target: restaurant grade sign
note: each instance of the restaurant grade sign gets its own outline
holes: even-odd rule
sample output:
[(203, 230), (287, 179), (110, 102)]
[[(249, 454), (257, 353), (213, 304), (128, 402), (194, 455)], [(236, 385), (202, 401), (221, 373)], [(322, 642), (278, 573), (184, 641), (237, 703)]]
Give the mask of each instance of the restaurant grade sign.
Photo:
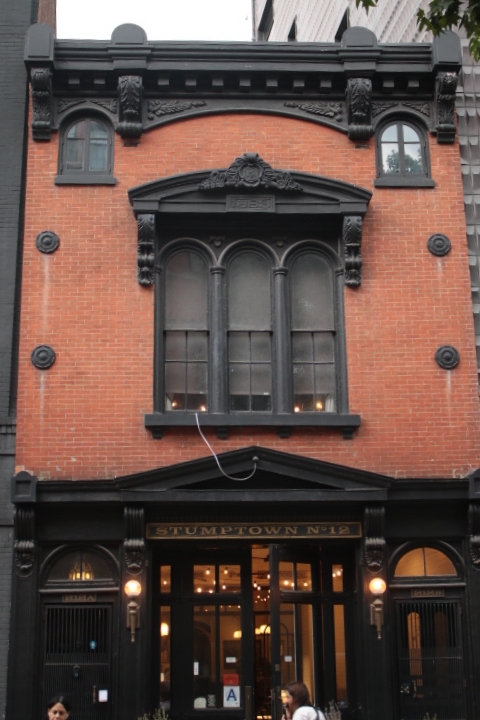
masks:
[(318, 538), (322, 539), (335, 538), (361, 538), (361, 523), (332, 521), (319, 523), (311, 522), (285, 523), (155, 523), (147, 523), (147, 539), (159, 540), (182, 539), (238, 539), (242, 538), (269, 539), (308, 539)]

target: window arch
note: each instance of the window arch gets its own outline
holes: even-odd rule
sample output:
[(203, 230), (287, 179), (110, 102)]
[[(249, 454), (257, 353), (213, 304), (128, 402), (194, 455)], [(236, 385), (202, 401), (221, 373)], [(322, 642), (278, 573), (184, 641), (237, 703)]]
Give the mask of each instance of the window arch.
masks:
[(395, 578), (409, 577), (410, 578), (425, 578), (441, 576), (458, 576), (457, 571), (451, 559), (443, 552), (437, 549), (425, 546), (412, 549), (400, 557), (395, 567), (394, 574)]
[(415, 187), (420, 186), (433, 187), (434, 183), (430, 176), (427, 138), (421, 127), (409, 120), (399, 119), (380, 126), (377, 133), (377, 178), (375, 182), (375, 186), (405, 186)]
[(64, 586), (117, 585), (118, 569), (117, 562), (109, 552), (102, 548), (92, 547), (84, 547), (68, 548), (64, 547), (56, 550), (45, 561), (42, 571), (44, 586), (54, 588)]
[(112, 144), (113, 146), (112, 128), (110, 124), (97, 117), (79, 117), (63, 127), (60, 145), (59, 174), (56, 179), (56, 184), (115, 184), (115, 180), (112, 176), (113, 159)]

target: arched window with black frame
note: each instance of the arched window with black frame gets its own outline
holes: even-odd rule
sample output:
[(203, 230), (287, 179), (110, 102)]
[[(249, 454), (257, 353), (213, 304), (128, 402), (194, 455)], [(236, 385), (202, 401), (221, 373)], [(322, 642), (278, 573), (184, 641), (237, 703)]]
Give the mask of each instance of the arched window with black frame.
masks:
[(398, 119), (381, 125), (377, 131), (377, 178), (375, 182), (375, 186), (433, 187), (435, 183), (430, 176), (430, 170), (427, 138), (422, 128), (411, 120)]
[(115, 184), (116, 180), (112, 177), (113, 165), (113, 128), (108, 122), (95, 116), (77, 118), (72, 122), (66, 124), (62, 129), (60, 146), (59, 173), (56, 179), (56, 184)]

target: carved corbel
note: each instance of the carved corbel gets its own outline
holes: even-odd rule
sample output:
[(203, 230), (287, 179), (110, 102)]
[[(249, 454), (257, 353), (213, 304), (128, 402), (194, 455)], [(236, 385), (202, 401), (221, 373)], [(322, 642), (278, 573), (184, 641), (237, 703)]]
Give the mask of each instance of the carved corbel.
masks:
[(364, 557), (367, 568), (372, 572), (376, 573), (381, 570), (385, 562), (386, 546), (386, 542), (384, 536), (385, 514), (385, 510), (382, 505), (381, 507), (366, 507), (364, 511), (364, 533), (365, 537), (364, 544)]
[(372, 124), (372, 81), (368, 78), (349, 78), (347, 82), (346, 99), (347, 103), (348, 125), (348, 137), (352, 140), (361, 141), (366, 140), (371, 137), (374, 131)]
[(144, 517), (144, 512), (143, 508), (139, 508), (126, 506), (124, 510), (125, 532), (125, 538), (123, 544), (124, 553), (127, 572), (132, 575), (137, 575), (142, 571), (145, 561)]
[(127, 75), (119, 77), (118, 86), (120, 113), (120, 121), (116, 131), (124, 138), (139, 138), (143, 132), (141, 102), (142, 98), (142, 76)]
[(155, 219), (155, 214), (140, 214), (137, 219), (138, 227), (138, 254), (137, 258), (138, 268), (138, 282), (143, 286), (151, 286), (154, 282)]
[(362, 268), (362, 257), (361, 253), (362, 231), (362, 218), (359, 216), (346, 216), (343, 220), (343, 227), (342, 234), (344, 247), (345, 267), (345, 284), (350, 287), (355, 288), (361, 286)]
[(32, 90), (32, 103), (33, 109), (32, 132), (33, 140), (48, 141), (51, 137), (52, 109), (52, 77), (50, 68), (32, 68), (30, 74)]
[(435, 90), (435, 100), (437, 143), (453, 143), (455, 139), (456, 128), (455, 121), (455, 101), (458, 78), (457, 73), (451, 72), (439, 72), (436, 79)]
[(480, 570), (480, 504), (476, 503), (470, 503), (468, 512), (469, 514), (469, 541), (470, 553), (473, 565), (475, 569)]
[(14, 551), (16, 570), (18, 577), (25, 578), (31, 575), (35, 559), (35, 542), (34, 538), (35, 532), (35, 512), (33, 508), (18, 506), (15, 511), (14, 524), (15, 534)]

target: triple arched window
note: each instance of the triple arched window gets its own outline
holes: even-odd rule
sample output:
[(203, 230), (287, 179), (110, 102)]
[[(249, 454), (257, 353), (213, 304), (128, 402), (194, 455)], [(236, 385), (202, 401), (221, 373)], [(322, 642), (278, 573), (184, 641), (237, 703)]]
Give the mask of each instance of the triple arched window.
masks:
[(116, 180), (112, 177), (113, 161), (113, 134), (111, 124), (97, 117), (81, 117), (69, 123), (62, 129), (59, 164), (59, 174), (56, 179), (56, 184), (114, 184)]
[(212, 265), (205, 254), (193, 244), (170, 253), (164, 262), (161, 346), (162, 362), (157, 363), (162, 377), (158, 377), (160, 410), (166, 413), (221, 413), (260, 419), (280, 413), (300, 415), (338, 412), (338, 367), (343, 364), (337, 340), (338, 310), (333, 254), (306, 244), (291, 254), (283, 267), (277, 267), (267, 253), (253, 243), (247, 245), (232, 252), (221, 267)]
[(414, 122), (401, 119), (381, 125), (377, 133), (377, 178), (375, 182), (375, 186), (435, 186), (430, 176), (427, 138), (422, 129)]

